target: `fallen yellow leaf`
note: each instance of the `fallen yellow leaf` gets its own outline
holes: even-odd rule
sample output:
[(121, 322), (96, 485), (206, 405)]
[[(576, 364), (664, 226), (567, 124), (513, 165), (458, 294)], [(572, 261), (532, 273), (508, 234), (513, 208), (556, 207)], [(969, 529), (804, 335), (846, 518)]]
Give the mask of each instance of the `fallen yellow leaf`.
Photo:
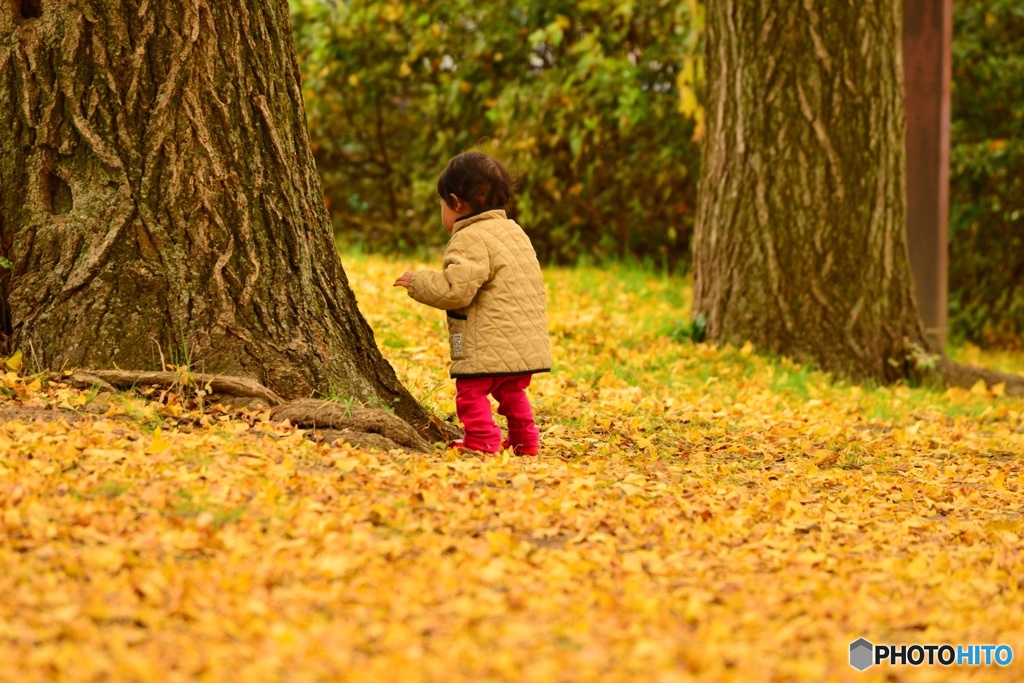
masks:
[(19, 349), (3, 362), (8, 370), (15, 372), (19, 372), (22, 368), (23, 362), (23, 352)]

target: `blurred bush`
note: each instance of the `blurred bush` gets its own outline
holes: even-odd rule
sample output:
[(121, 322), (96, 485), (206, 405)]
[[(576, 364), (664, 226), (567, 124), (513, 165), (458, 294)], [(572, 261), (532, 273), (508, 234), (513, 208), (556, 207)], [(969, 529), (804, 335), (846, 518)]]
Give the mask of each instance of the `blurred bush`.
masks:
[(410, 250), (444, 243), (435, 188), (436, 176), (451, 155), (478, 146), (504, 160), (521, 177), (516, 213), (544, 261), (569, 262), (621, 257), (649, 258), (671, 266), (688, 258), (696, 198), (702, 113), (696, 94), (701, 72), (698, 43), (703, 19), (698, 0), (590, 0), (475, 2), (468, 0), (405, 0), (389, 2), (319, 0), (290, 0), (301, 65), (311, 140), (336, 230), (343, 239), (376, 250)]
[(1024, 5), (1018, 0), (958, 0), (954, 2), (953, 113), (951, 162), (950, 269), (950, 327), (953, 340), (968, 340), (988, 346), (1020, 346), (1024, 340)]

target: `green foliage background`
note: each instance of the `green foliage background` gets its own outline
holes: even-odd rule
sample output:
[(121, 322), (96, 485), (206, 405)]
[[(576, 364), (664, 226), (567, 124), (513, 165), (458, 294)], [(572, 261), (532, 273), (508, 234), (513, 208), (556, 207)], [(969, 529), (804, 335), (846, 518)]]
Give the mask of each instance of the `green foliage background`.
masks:
[(1024, 5), (1018, 0), (958, 0), (954, 2), (953, 119), (951, 161), (950, 274), (950, 324), (954, 336), (988, 345), (1020, 347), (1024, 338)]
[[(687, 264), (694, 216), (703, 112), (697, 99), (703, 74), (699, 57), (703, 10), (698, 0), (584, 0), (472, 2), (468, 0), (290, 0), (313, 145), (335, 227), (348, 243), (379, 251), (415, 251), (444, 244), (435, 191), (436, 176), (451, 155), (481, 145), (507, 162), (521, 176), (517, 214), (545, 261), (567, 263), (634, 257), (673, 267)], [(953, 144), (951, 169), (950, 306), (952, 338), (988, 345), (1019, 346), (1024, 338), (1024, 7), (1019, 0), (956, 0), (955, 11)]]
[(694, 138), (701, 117), (696, 95), (701, 11), (696, 1), (573, 0), (482, 3), (468, 0), (349, 1), (292, 0), (293, 20), (303, 71), (308, 116), (314, 149), (337, 231), (376, 250), (406, 250), (444, 243), (435, 190), (436, 176), (450, 156), (478, 145), (504, 159), (520, 178), (516, 216), (532, 236), (542, 260), (560, 262), (640, 255), (673, 265), (689, 253), (700, 152)]

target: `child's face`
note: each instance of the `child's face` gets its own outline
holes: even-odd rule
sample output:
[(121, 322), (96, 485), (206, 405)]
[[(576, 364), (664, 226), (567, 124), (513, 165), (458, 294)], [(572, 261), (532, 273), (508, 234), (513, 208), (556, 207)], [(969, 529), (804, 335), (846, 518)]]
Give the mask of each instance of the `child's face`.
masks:
[(456, 196), (452, 195), (455, 205), (451, 207), (443, 198), (439, 199), (441, 208), (442, 217), (442, 221), (446, 229), (451, 232), (458, 219), (471, 212), (468, 204), (460, 199)]

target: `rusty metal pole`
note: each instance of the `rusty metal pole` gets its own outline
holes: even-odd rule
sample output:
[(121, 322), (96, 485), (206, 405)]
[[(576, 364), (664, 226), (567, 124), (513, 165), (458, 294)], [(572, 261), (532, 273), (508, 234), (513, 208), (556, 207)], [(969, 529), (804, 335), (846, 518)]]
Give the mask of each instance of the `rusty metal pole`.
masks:
[(948, 226), (951, 87), (952, 0), (904, 0), (903, 46), (907, 126), (906, 136), (907, 228), (909, 251), (919, 310), (930, 340), (939, 352), (945, 349), (948, 312)]

